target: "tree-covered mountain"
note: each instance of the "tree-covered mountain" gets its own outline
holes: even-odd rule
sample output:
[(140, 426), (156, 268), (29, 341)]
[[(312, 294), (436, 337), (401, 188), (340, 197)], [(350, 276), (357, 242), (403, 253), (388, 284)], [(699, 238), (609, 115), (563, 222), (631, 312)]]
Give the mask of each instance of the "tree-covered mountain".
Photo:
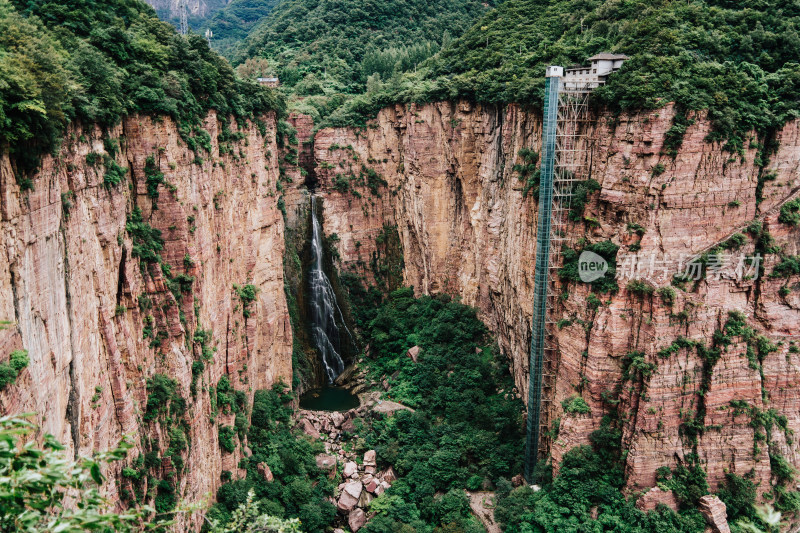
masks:
[(109, 126), (119, 121), (122, 116), (136, 112), (172, 116), (179, 123), (187, 136), (210, 109), (238, 116), (252, 116), (283, 105), (277, 94), (252, 82), (239, 79), (226, 61), (210, 49), (204, 39), (195, 35), (183, 38), (168, 24), (158, 20), (153, 9), (138, 0), (0, 0), (0, 150), (9, 150), (19, 165), (18, 174), (37, 166), (38, 154), (56, 147), (65, 128), (71, 122)]
[(362, 93), (369, 77), (377, 72), (389, 76), (397, 64), (402, 69), (413, 68), (435, 52), (453, 36), (461, 35), (482, 14), (495, 4), (495, 0), (397, 0), (388, 2), (379, 0), (283, 0), (252, 33), (236, 54), (235, 61), (240, 62), (249, 57), (259, 56), (270, 60), (283, 83), (301, 94), (313, 95), (328, 91)]
[(226, 6), (217, 12), (205, 22), (200, 32), (203, 35), (205, 27), (213, 32), (212, 47), (219, 52), (228, 57), (233, 53), (238, 45), (247, 38), (251, 30), (269, 14), (279, 0), (233, 0)]
[[(352, 104), (360, 109), (371, 111), (390, 100), (419, 101), (464, 98), (482, 102), (541, 102), (546, 64), (576, 64), (601, 51), (624, 53), (632, 57), (597, 95), (599, 101), (616, 109), (653, 108), (673, 100), (686, 109), (708, 109), (721, 136), (734, 140), (733, 148), (742, 144), (739, 132), (754, 128), (762, 130), (797, 114), (800, 104), (800, 3), (775, 0), (691, 0), (687, 2), (639, 0), (507, 0), (483, 17), (449, 47), (430, 60), (416, 75), (409, 75), (367, 99)], [(346, 123), (359, 113), (339, 113)]]
[[(228, 4), (231, 0), (186, 0), (186, 9), (189, 26), (193, 28), (199, 28), (208, 19)], [(160, 19), (169, 22), (178, 27), (180, 23), (181, 0), (145, 0), (149, 5), (153, 7)]]

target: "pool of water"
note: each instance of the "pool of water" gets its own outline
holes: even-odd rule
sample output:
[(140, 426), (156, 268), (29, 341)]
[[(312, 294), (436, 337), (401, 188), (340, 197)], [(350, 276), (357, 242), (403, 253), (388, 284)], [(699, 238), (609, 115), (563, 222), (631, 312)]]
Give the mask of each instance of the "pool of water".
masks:
[(346, 389), (338, 387), (327, 387), (320, 389), (314, 389), (307, 392), (300, 397), (300, 407), (307, 410), (326, 411), (345, 411), (359, 407), (359, 402), (358, 397), (353, 395)]

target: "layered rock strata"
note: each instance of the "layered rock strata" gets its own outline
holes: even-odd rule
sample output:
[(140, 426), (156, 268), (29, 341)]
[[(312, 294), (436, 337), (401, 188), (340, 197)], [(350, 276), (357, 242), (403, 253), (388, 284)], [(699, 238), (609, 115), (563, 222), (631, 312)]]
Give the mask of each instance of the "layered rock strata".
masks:
[[(599, 185), (567, 229), (567, 241), (572, 248), (608, 240), (620, 248), (615, 257), (619, 269), (636, 259), (646, 266), (659, 259), (659, 267), (626, 274), (617, 292), (599, 294), (583, 283), (562, 283), (565, 296), (555, 314), (555, 338), (560, 354), (548, 420), (560, 420), (560, 433), (549, 448), (556, 465), (568, 448), (589, 442), (589, 434), (599, 428), (604, 415), (612, 414), (622, 421), (629, 489), (634, 490), (654, 486), (656, 468), (690, 461), (696, 454), (714, 490), (729, 471), (742, 475), (751, 472), (764, 493), (770, 481), (769, 452), (800, 466), (799, 446), (788, 436), (800, 428), (796, 342), (800, 340), (800, 293), (797, 276), (778, 278), (768, 276), (783, 256), (796, 256), (800, 247), (800, 229), (779, 222), (779, 207), (799, 191), (800, 121), (794, 121), (765, 139), (754, 135), (740, 153), (727, 152), (721, 144), (705, 141), (713, 127), (702, 115), (695, 115), (678, 145), (670, 133), (676, 111), (669, 106), (646, 114), (596, 115), (588, 132), (587, 173)], [(461, 103), (397, 106), (385, 109), (364, 129), (322, 129), (315, 135), (316, 172), (324, 198), (325, 232), (337, 235), (342, 268), (358, 272), (371, 282), (383, 276), (387, 228), (396, 232), (402, 248), (402, 281), (421, 293), (448, 292), (477, 307), (509, 358), (519, 393), (526, 398), (534, 264), (537, 198), (518, 165), (530, 164), (521, 149), (540, 150), (541, 114), (514, 105), (502, 108)], [(675, 290), (674, 298), (661, 297), (656, 289), (668, 287), (681, 259), (721, 244), (738, 232), (742, 235), (719, 251), (733, 255), (766, 252), (760, 278), (712, 276)], [(723, 328), (731, 310), (745, 313), (748, 325), (775, 345), (774, 350), (754, 358), (746, 340), (736, 336), (710, 368), (694, 346), (656, 355), (682, 337), (711, 349), (715, 332)], [(762, 431), (751, 426), (753, 415), (770, 409), (787, 418), (786, 429), (771, 429), (768, 444), (755, 442)], [(756, 250), (757, 230), (744, 230), (757, 217), (776, 244)], [(580, 394), (589, 406), (589, 413), (565, 412), (561, 401)], [(641, 352), (646, 376), (631, 379), (629, 354)], [(625, 287), (632, 278), (651, 288), (636, 293)], [(737, 399), (750, 407), (738, 410), (730, 405)], [(674, 262), (664, 269), (664, 258)]]
[[(28, 350), (30, 365), (0, 395), (0, 413), (32, 413), (42, 433), (52, 433), (75, 456), (112, 448), (127, 434), (136, 446), (130, 458), (146, 452), (156, 452), (162, 466), (150, 468), (149, 474), (172, 484), (176, 497), (197, 503), (216, 491), (223, 470), (242, 475), (237, 466), (245, 445), (233, 436), (233, 454), (221, 448), (218, 436), (222, 428), (235, 425), (231, 407), (217, 404), (216, 387), (223, 380), (251, 401), (253, 392), (281, 380), (291, 384), (291, 334), (283, 281), (284, 221), (277, 205), (278, 168), (265, 154), (277, 153), (275, 116), (264, 116), (258, 123), (224, 124), (212, 113), (202, 126), (208, 137), (195, 130), (196, 152), (189, 149), (172, 120), (133, 116), (106, 133), (96, 129), (72, 130), (56, 157), (45, 157), (30, 190), (21, 190), (8, 157), (0, 158), (0, 318), (12, 324), (0, 332), (0, 359), (18, 347)], [(111, 496), (130, 495), (145, 488), (119, 476), (119, 466), (109, 474)], [(175, 426), (186, 427), (185, 451), (166, 457)], [(175, 382), (172, 395), (160, 396), (152, 379), (162, 374)], [(180, 397), (186, 402), (185, 412), (168, 423), (161, 410), (179, 413)], [(242, 297), (234, 286), (252, 286), (255, 298)], [(150, 251), (160, 257), (149, 262), (142, 258)], [(199, 525), (200, 516), (192, 516), (185, 519)]]

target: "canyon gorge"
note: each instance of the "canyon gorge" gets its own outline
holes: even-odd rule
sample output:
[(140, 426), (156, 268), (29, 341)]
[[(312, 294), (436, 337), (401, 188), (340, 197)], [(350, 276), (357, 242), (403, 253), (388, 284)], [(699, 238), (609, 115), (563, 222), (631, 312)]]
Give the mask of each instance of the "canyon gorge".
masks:
[[(298, 354), (290, 316), (301, 295), (290, 289), (297, 272), (287, 272), (286, 246), (301, 247), (308, 240), (312, 187), (318, 198), (322, 229), (338, 255), (336, 266), (388, 291), (406, 285), (419, 295), (447, 293), (476, 308), (509, 361), (518, 397), (527, 397), (537, 200), (520, 175), (524, 149), (541, 150), (541, 111), (517, 105), (493, 106), (462, 101), (387, 106), (364, 128), (319, 128), (304, 114), (287, 118), (298, 134), (295, 146), (282, 135), (275, 114), (237, 124), (211, 113), (202, 124), (210, 139), (207, 150), (191, 151), (171, 120), (131, 115), (116, 129), (72, 128), (56, 156), (46, 156), (28, 191), (20, 188), (7, 155), (0, 162), (0, 229), (5, 253), (0, 256), (0, 318), (13, 324), (0, 332), (0, 354), (25, 348), (31, 361), (15, 383), (0, 391), (2, 413), (35, 412), (34, 421), (78, 455), (112, 447), (127, 434), (142, 454), (157, 451), (162, 472), (179, 472), (176, 494), (194, 503), (217, 491), (223, 470), (241, 478), (239, 447), (227, 454), (221, 447), (221, 430), (237, 426), (236, 413), (216, 405), (221, 383), (253, 400), (253, 392), (282, 381), (291, 385)], [(656, 469), (699, 460), (713, 490), (731, 473), (752, 475), (762, 499), (772, 476), (770, 457), (779, 456), (800, 468), (800, 450), (792, 434), (800, 429), (800, 290), (797, 277), (771, 276), (783, 256), (800, 256), (800, 228), (780, 221), (780, 209), (800, 191), (800, 120), (792, 120), (765, 139), (754, 136), (738, 155), (707, 139), (712, 125), (696, 112), (673, 156), (666, 153), (677, 110), (669, 104), (655, 111), (634, 113), (595, 112), (591, 124), (590, 177), (600, 186), (588, 195), (582, 215), (567, 229), (573, 247), (610, 240), (615, 245), (618, 270), (628, 257), (693, 256), (743, 234), (735, 253), (764, 254), (760, 276), (740, 280), (710, 276), (663, 295), (677, 269), (620, 278), (618, 292), (600, 293), (586, 284), (562, 280), (555, 335), (559, 355), (548, 418), (559, 425), (548, 448), (556, 469), (567, 450), (584, 443), (613, 410), (622, 422), (626, 486), (633, 495), (656, 484)], [(174, 380), (173, 401), (184, 399), (188, 447), (170, 456), (171, 426), (148, 401), (157, 374)], [(753, 337), (731, 334), (723, 345), (714, 332), (724, 332), (732, 311), (742, 313)], [(99, 160), (128, 169), (119, 184), (106, 185)], [(118, 471), (109, 473), (113, 498), (136, 490)], [(145, 253), (154, 228), (164, 241), (156, 260)], [(697, 345), (722, 347), (720, 358), (710, 364)], [(577, 395), (589, 406), (586, 412), (571, 412), (565, 405)], [(753, 422), (763, 413), (783, 421), (773, 427)], [(642, 354), (638, 374), (630, 370), (630, 353)], [(653, 290), (634, 291), (626, 283), (635, 278)], [(199, 529), (199, 516), (180, 518)], [(310, 385), (304, 377), (293, 381), (301, 389)], [(285, 159), (295, 149), (297, 162)]]
[[(761, 487), (769, 486), (771, 453), (798, 465), (798, 449), (791, 435), (797, 428), (797, 349), (800, 308), (797, 291), (781, 291), (788, 280), (769, 276), (780, 259), (767, 253), (759, 279), (704, 279), (666, 301), (654, 293), (636, 295), (621, 279), (619, 293), (598, 295), (603, 303), (591, 305), (589, 286), (580, 282), (563, 286), (562, 308), (556, 309), (558, 362), (549, 419), (561, 422), (550, 449), (555, 465), (568, 449), (589, 442), (589, 435), (613, 409), (622, 419), (628, 489), (635, 491), (654, 486), (656, 468), (685, 461), (688, 454), (697, 454), (712, 488), (723, 482), (727, 471), (743, 475), (753, 470)], [(328, 129), (317, 132), (313, 143), (320, 188), (325, 190), (325, 230), (336, 234), (343, 267), (371, 277), (370, 260), (386, 255), (380, 236), (392, 227), (402, 244), (403, 282), (420, 293), (447, 292), (476, 307), (509, 357), (519, 394), (527, 398), (528, 363), (535, 252), (536, 198), (523, 195), (524, 184), (515, 169), (522, 149), (540, 150), (541, 115), (518, 106), (492, 107), (461, 102), (388, 107), (364, 130)], [(636, 253), (639, 258), (693, 256), (723, 242), (758, 218), (787, 256), (798, 255), (798, 228), (779, 222), (779, 206), (797, 195), (800, 156), (797, 120), (774, 134), (774, 151), (766, 161), (763, 139), (756, 139), (739, 155), (726, 152), (720, 144), (705, 141), (712, 129), (703, 116), (695, 116), (673, 158), (664, 153), (676, 110), (669, 106), (648, 113), (595, 116), (591, 126), (590, 177), (600, 183), (582, 218), (567, 230), (574, 243), (584, 236), (590, 242), (611, 241), (620, 247), (617, 264)], [(776, 345), (759, 361), (747, 360), (748, 343), (735, 338), (711, 369), (690, 346), (664, 353), (679, 338), (709, 344), (732, 310), (745, 313), (748, 323)], [(336, 189), (336, 175), (359, 174), (363, 165), (374, 168), (386, 181), (378, 197), (362, 186), (359, 197)], [(753, 413), (772, 410), (787, 418), (784, 429), (771, 431), (768, 445), (762, 442), (764, 429), (752, 423)], [(652, 368), (644, 380), (625, 380), (624, 355), (639, 351)], [(677, 269), (626, 277), (646, 280), (653, 288), (668, 286)], [(561, 402), (579, 393), (591, 409), (583, 414), (565, 412)], [(686, 429), (702, 409), (700, 435), (693, 440)], [(748, 238), (740, 253), (756, 254), (756, 239)], [(731, 408), (731, 401), (746, 402), (750, 410)]]

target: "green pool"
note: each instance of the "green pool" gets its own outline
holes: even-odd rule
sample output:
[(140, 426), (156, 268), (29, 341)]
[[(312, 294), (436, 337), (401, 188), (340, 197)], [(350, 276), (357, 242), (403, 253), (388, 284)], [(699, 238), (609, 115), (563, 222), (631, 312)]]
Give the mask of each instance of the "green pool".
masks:
[(339, 387), (324, 387), (324, 388), (311, 390), (302, 395), (300, 399), (300, 407), (307, 410), (326, 411), (345, 411), (359, 407), (359, 402), (358, 397), (353, 395), (346, 389)]

